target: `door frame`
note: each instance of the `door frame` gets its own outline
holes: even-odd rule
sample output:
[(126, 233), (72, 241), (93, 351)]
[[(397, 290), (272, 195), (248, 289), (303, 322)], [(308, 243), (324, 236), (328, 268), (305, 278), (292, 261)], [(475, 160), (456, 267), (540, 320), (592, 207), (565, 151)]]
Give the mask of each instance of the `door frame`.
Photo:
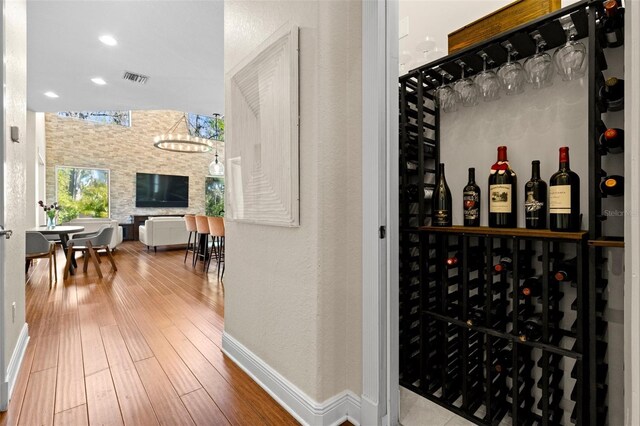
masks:
[(393, 160), (398, 158), (398, 0), (362, 1), (362, 164), (363, 192), (362, 197), (363, 217), (362, 256), (362, 372), (361, 425), (397, 425), (399, 420), (398, 309), (398, 253), (399, 249), (398, 206), (398, 190), (399, 174), (397, 161)]

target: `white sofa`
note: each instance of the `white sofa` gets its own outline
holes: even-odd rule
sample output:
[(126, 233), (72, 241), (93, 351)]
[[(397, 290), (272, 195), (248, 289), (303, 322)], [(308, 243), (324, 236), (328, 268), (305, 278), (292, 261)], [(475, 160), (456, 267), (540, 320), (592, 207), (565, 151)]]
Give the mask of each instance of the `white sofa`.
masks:
[(119, 226), (118, 221), (114, 219), (104, 218), (76, 218), (64, 224), (67, 225), (82, 226), (86, 229), (82, 233), (91, 232), (96, 232), (105, 226), (111, 226), (114, 230), (112, 239), (108, 247), (113, 250), (123, 241), (123, 230), (121, 226)]
[(157, 252), (157, 246), (186, 245), (188, 241), (189, 233), (186, 228), (186, 224), (183, 217), (153, 217), (146, 220), (144, 225), (139, 226), (139, 240), (148, 247), (153, 247)]

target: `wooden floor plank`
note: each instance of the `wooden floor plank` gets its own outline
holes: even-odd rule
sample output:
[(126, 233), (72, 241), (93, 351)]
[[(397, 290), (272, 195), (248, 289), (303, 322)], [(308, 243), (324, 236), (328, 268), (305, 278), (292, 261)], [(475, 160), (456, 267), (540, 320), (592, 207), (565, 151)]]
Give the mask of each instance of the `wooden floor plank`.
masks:
[(85, 404), (60, 412), (56, 413), (54, 419), (54, 426), (83, 426), (88, 425), (87, 408), (86, 404)]
[(85, 377), (87, 396), (87, 409), (90, 424), (108, 426), (123, 425), (123, 422), (110, 371), (106, 369)]
[(53, 422), (56, 373), (56, 367), (31, 373), (25, 394), (24, 401), (18, 424), (28, 426), (51, 425)]
[(154, 410), (161, 425), (194, 425), (189, 414), (182, 401), (173, 388), (157, 360), (154, 357), (136, 362), (136, 368), (149, 397)]
[(82, 350), (80, 332), (80, 326), (77, 312), (63, 315), (61, 317), (62, 328), (59, 337), (59, 354), (56, 389), (56, 399), (55, 412), (58, 413), (80, 405), (86, 404)]
[(193, 420), (197, 426), (228, 425), (229, 422), (208, 394), (202, 389), (198, 390), (182, 396), (181, 398), (190, 414)]
[[(0, 415), (0, 425), (128, 425), (164, 424), (169, 425), (283, 425), (296, 424), (295, 420), (237, 366), (222, 354), (220, 349), (224, 320), (224, 289), (213, 270), (209, 275), (185, 262), (183, 250), (160, 250), (156, 253), (146, 251), (139, 242), (124, 242), (115, 253), (118, 272), (109, 271), (109, 263), (102, 263), (104, 278), (99, 279), (92, 265), (86, 275), (80, 270), (63, 283), (62, 271), (58, 271), (59, 284), (49, 289), (46, 262), (37, 262), (29, 271), (26, 287), (26, 315), (31, 337), (8, 410)], [(62, 253), (58, 252), (59, 264), (65, 264)]]
[(101, 332), (106, 351), (115, 390), (125, 424), (136, 425), (153, 425), (158, 424), (156, 417), (146, 392), (128, 352), (117, 325), (101, 327)]
[(39, 337), (40, 343), (36, 349), (36, 351), (31, 370), (33, 372), (49, 369), (57, 366), (58, 356), (59, 334), (49, 334)]
[(80, 304), (78, 308), (79, 316), (81, 324), (81, 338), (83, 355), (84, 375), (88, 376), (105, 369), (108, 368), (108, 364), (100, 331), (99, 325), (94, 315), (97, 304)]

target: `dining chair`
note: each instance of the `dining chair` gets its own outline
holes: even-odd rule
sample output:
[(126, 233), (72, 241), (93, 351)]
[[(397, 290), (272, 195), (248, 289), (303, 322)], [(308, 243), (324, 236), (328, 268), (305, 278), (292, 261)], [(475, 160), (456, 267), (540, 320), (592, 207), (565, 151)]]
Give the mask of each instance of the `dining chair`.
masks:
[[(52, 277), (55, 278), (55, 282), (57, 283), (57, 268), (55, 250), (55, 243), (50, 241), (42, 234), (38, 232), (26, 232), (26, 260), (30, 261), (37, 258), (48, 258), (49, 262), (49, 287), (52, 288)], [(53, 275), (52, 272), (52, 265), (53, 267)]]
[[(221, 217), (208, 217), (209, 231), (213, 241), (212, 243), (211, 250), (207, 264), (206, 269), (208, 271), (212, 257), (216, 256), (217, 264), (217, 273), (219, 280), (224, 276), (224, 264), (225, 242), (225, 232), (224, 219)], [(220, 272), (220, 265), (222, 262), (223, 268)]]
[(112, 240), (113, 227), (108, 226), (102, 228), (97, 232), (79, 234), (75, 234), (67, 243), (67, 255), (64, 275), (64, 279), (68, 278), (71, 262), (76, 252), (83, 252), (84, 260), (83, 272), (87, 273), (88, 259), (93, 262), (99, 277), (103, 278), (99, 263), (101, 263), (98, 257), (98, 251), (102, 250), (106, 251), (108, 257), (114, 271), (118, 271), (108, 243)]
[(204, 263), (203, 267), (203, 271), (206, 266), (206, 262), (208, 253), (208, 244), (209, 228), (208, 223), (207, 216), (201, 215), (196, 215), (195, 217), (197, 232), (198, 246), (197, 250), (194, 254), (193, 266), (195, 266), (200, 258), (202, 258)]
[[(195, 255), (196, 250), (197, 232), (196, 222), (195, 215), (185, 215), (184, 217), (187, 231), (189, 232), (189, 235), (183, 263), (187, 263), (186, 262), (187, 257), (190, 251), (193, 255), (192, 258), (192, 265), (193, 263), (193, 258)], [(193, 243), (192, 239), (193, 236)]]

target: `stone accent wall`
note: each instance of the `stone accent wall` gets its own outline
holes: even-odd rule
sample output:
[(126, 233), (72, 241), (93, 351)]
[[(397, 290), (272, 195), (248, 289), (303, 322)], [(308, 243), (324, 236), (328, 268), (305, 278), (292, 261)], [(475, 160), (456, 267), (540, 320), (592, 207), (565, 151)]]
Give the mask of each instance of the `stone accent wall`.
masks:
[[(59, 117), (56, 113), (47, 113), (45, 117), (47, 204), (56, 200), (55, 166), (71, 166), (110, 169), (110, 216), (122, 222), (128, 221), (131, 215), (157, 214), (204, 213), (204, 198), (205, 178), (208, 174), (208, 165), (213, 161), (215, 152), (200, 154), (174, 153), (158, 149), (153, 146), (153, 136), (164, 133), (176, 123), (183, 112), (161, 110), (159, 111), (132, 111), (131, 127), (97, 124), (77, 119)], [(135, 176), (137, 172), (189, 176), (189, 208), (135, 208)], [(222, 143), (218, 149), (220, 162), (224, 157), (224, 148)]]

